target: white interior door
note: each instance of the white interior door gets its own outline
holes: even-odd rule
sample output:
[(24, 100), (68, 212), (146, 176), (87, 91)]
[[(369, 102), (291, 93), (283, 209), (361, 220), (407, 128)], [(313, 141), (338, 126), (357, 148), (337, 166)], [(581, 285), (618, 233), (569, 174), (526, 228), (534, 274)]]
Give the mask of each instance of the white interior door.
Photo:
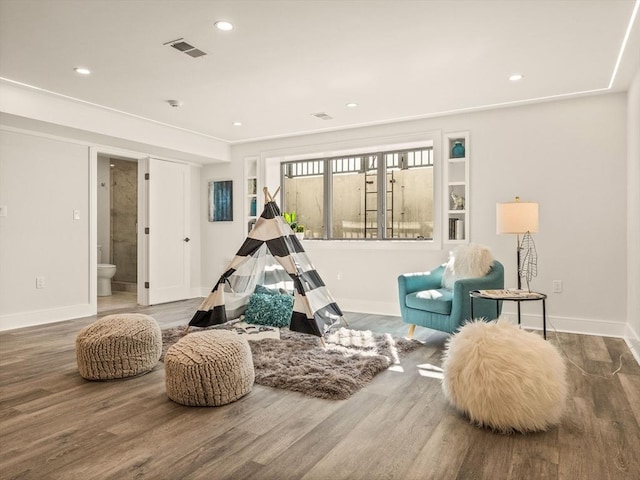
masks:
[(147, 279), (148, 283), (147, 294), (148, 304), (157, 304), (189, 298), (190, 268), (189, 208), (188, 200), (190, 184), (189, 167), (183, 164), (153, 159), (148, 159), (148, 180), (145, 180), (147, 191), (148, 233), (145, 232), (148, 248)]

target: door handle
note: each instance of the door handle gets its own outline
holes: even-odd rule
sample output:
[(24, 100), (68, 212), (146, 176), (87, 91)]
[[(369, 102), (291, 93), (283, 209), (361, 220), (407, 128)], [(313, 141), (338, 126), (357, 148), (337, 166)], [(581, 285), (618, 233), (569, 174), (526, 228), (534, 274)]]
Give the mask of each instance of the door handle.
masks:
[(189, 237), (185, 237), (184, 239), (185, 240), (183, 241), (188, 243), (190, 240), (190, 238)]

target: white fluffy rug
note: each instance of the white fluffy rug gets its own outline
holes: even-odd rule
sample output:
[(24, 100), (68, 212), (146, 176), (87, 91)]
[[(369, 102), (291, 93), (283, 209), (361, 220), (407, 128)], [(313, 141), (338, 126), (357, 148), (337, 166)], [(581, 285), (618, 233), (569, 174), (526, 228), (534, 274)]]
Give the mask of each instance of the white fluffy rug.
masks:
[(504, 433), (542, 431), (559, 423), (564, 408), (567, 391), (564, 361), (555, 347), (537, 334), (527, 332), (504, 320), (490, 322), (476, 321), (468, 323), (449, 339), (444, 354), (443, 369), (444, 373), (443, 390), (446, 397), (454, 407), (469, 417), (472, 423)]

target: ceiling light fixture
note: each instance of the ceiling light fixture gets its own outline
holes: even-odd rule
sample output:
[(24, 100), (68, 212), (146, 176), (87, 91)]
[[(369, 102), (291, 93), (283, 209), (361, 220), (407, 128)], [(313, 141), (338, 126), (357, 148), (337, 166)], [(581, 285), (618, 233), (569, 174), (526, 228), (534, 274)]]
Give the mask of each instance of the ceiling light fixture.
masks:
[(355, 108), (359, 105), (356, 103), (350, 102), (352, 103), (348, 103), (347, 102), (346, 107), (351, 108)]
[(90, 75), (91, 71), (87, 68), (83, 67), (77, 67), (73, 70), (77, 73), (83, 75)]
[(514, 74), (509, 77), (509, 80), (514, 82), (517, 81), (521, 80), (525, 77), (523, 75), (519, 74)]
[(238, 121), (234, 121), (232, 124), (232, 125), (237, 127), (242, 126), (242, 122)]
[(225, 31), (230, 31), (234, 28), (233, 24), (227, 21), (216, 21), (214, 25), (218, 30)]
[(179, 100), (167, 100), (167, 103), (172, 107), (177, 108), (182, 106), (183, 104), (183, 102)]

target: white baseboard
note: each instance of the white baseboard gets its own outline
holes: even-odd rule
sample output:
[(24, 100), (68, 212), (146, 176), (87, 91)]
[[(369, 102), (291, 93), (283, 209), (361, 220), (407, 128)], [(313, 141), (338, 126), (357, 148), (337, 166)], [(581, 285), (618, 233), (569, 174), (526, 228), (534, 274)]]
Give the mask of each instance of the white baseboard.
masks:
[[(554, 316), (547, 315), (547, 332), (556, 330), (560, 332), (626, 338), (625, 330), (627, 326), (625, 323), (604, 320)], [(343, 311), (394, 316), (400, 316), (399, 305), (395, 303), (379, 302), (367, 300), (342, 298), (336, 301)], [(537, 330), (542, 330), (542, 315), (521, 314), (521, 321), (524, 328)], [(502, 317), (508, 317), (510, 321), (517, 322), (517, 313), (513, 311), (503, 310)]]
[(78, 318), (91, 316), (96, 314), (97, 308), (95, 304), (78, 304), (74, 305), (56, 308), (2, 315), (0, 317), (0, 331), (10, 330), (15, 329), (58, 322)]
[(392, 303), (358, 299), (350, 299), (342, 298), (340, 299), (336, 299), (336, 302), (342, 311), (354, 312), (370, 314), (396, 316), (400, 317), (400, 311), (398, 303)]
[[(547, 333), (554, 331), (566, 333), (572, 333), (588, 335), (595, 335), (609, 337), (624, 338), (625, 332), (626, 324), (621, 322), (614, 322), (606, 320), (577, 318), (573, 317), (551, 316), (547, 315), (547, 320), (546, 325)], [(543, 320), (541, 315), (521, 314), (521, 320), (522, 326), (528, 329), (539, 330), (543, 330)], [(517, 313), (503, 311), (501, 317), (508, 317), (510, 321), (517, 323)]]
[[(190, 290), (190, 298), (194, 298), (205, 297), (211, 292), (202, 287), (192, 287)], [(206, 291), (206, 293), (202, 293)]]
[(628, 346), (638, 365), (640, 365), (640, 337), (639, 333), (635, 331), (629, 324), (627, 324), (625, 334), (624, 339)]

